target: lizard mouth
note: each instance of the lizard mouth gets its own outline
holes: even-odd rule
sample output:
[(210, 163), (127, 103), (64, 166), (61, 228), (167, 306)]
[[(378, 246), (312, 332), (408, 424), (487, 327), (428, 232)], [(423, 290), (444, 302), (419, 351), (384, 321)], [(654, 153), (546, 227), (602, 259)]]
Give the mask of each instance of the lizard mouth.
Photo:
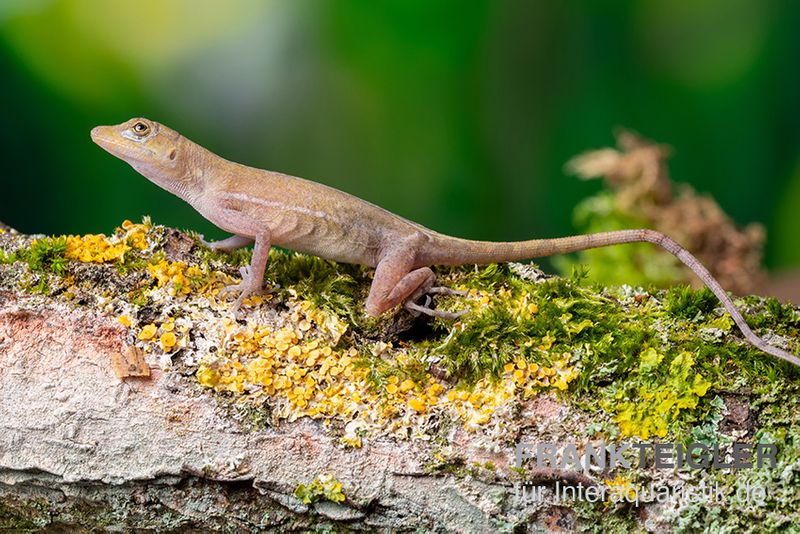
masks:
[(110, 127), (106, 126), (97, 126), (91, 130), (90, 134), (93, 142), (110, 152), (113, 146), (119, 146), (119, 143), (114, 142), (114, 137)]
[(117, 157), (124, 159), (135, 157), (135, 151), (125, 139), (120, 138), (120, 137), (112, 126), (97, 126), (90, 131), (92, 141), (108, 152)]

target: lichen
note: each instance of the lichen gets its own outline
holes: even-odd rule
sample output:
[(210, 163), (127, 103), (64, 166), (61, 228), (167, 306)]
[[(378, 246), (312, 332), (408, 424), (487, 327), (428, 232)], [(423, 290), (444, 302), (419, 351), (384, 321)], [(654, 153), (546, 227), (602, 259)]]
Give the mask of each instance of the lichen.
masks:
[(623, 437), (637, 436), (645, 440), (653, 436), (662, 438), (667, 435), (669, 424), (680, 419), (681, 415), (696, 408), (700, 397), (704, 396), (712, 384), (694, 370), (694, 360), (690, 352), (682, 352), (666, 363), (664, 354), (657, 353), (652, 347), (641, 353), (639, 365), (631, 378), (611, 396), (604, 401), (604, 407), (616, 413), (615, 420), (619, 427)]
[(317, 477), (308, 484), (299, 484), (294, 491), (294, 495), (305, 504), (311, 504), (324, 499), (335, 503), (341, 503), (345, 501), (346, 497), (342, 489), (342, 484), (332, 475), (328, 474), (324, 474)]

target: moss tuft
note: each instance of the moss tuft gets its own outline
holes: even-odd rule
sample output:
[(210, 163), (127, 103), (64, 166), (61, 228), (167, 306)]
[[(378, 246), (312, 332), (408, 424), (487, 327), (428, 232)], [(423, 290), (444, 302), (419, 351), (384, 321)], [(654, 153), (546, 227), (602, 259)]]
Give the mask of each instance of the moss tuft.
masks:
[(55, 274), (59, 276), (64, 276), (67, 272), (67, 265), (68, 261), (66, 257), (67, 243), (66, 237), (62, 236), (60, 237), (49, 237), (38, 239), (32, 243), (30, 247), (19, 252), (18, 255), (20, 259), (26, 262), (32, 271)]
[(11, 264), (17, 261), (18, 258), (16, 253), (8, 253), (3, 250), (0, 250), (0, 264)]
[(359, 267), (340, 264), (313, 256), (279, 250), (273, 250), (270, 255), (266, 275), (267, 280), (273, 280), (282, 287), (295, 291), (299, 297), (310, 301), (318, 307), (338, 315), (347, 317), (355, 321), (361, 313), (356, 310), (356, 299), (360, 297), (358, 279), (363, 279), (363, 272)]
[(669, 289), (667, 294), (665, 306), (668, 313), (673, 316), (687, 320), (692, 320), (702, 315), (710, 313), (719, 305), (719, 301), (715, 295), (707, 288), (703, 288), (698, 290), (694, 290), (687, 286), (678, 286)]

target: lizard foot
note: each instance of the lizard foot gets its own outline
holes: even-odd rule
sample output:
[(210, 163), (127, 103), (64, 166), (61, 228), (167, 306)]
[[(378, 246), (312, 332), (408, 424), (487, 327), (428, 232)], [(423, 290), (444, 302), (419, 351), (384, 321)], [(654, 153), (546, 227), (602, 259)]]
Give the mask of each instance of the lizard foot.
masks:
[(445, 320), (454, 320), (466, 314), (469, 310), (464, 310), (457, 312), (448, 312), (434, 309), (430, 307), (432, 300), (430, 296), (425, 295), (425, 305), (420, 305), (410, 300), (405, 303), (404, 307), (412, 313), (416, 317), (423, 314), (444, 319)]
[(258, 280), (252, 282), (251, 271), (249, 266), (240, 267), (240, 273), (243, 279), (240, 283), (228, 285), (219, 291), (218, 297), (228, 293), (240, 291), (240, 294), (231, 309), (234, 313), (238, 311), (245, 299), (253, 295), (258, 295), (266, 293), (267, 289), (263, 287), (263, 282)]
[(245, 282), (228, 286), (227, 286), (218, 292), (218, 296), (232, 292), (241, 291), (235, 302), (231, 308), (231, 311), (235, 313), (238, 312), (245, 299), (254, 295), (260, 295), (269, 291), (265, 288), (259, 287), (253, 287)]
[(229, 285), (220, 290), (219, 295), (222, 295), (231, 292), (241, 291), (245, 292), (249, 290), (253, 291), (257, 290), (258, 285), (250, 281), (250, 266), (241, 266), (239, 270), (242, 281), (239, 283)]
[(249, 297), (255, 295), (259, 295), (263, 294), (267, 291), (262, 288), (256, 289), (247, 289), (243, 290), (230, 310), (235, 313), (238, 312), (244, 300)]
[(219, 241), (206, 241), (203, 234), (198, 234), (200, 242), (203, 246), (207, 247), (213, 251), (217, 251), (230, 252), (226, 248), (221, 246)]

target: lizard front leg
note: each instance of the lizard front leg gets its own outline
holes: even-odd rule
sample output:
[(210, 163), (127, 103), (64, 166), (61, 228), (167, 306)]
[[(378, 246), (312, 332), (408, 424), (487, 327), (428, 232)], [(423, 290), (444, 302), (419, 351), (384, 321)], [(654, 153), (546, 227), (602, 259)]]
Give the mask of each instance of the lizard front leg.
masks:
[(271, 246), (270, 236), (268, 232), (263, 232), (255, 235), (255, 244), (250, 265), (240, 269), (242, 276), (242, 281), (241, 283), (225, 287), (219, 294), (234, 291), (242, 291), (231, 310), (235, 312), (239, 309), (243, 301), (249, 296), (261, 292), (263, 288), (263, 278)]
[(231, 310), (236, 312), (247, 297), (262, 291), (263, 279), (271, 245), (272, 235), (268, 226), (261, 221), (255, 219), (243, 210), (241, 204), (222, 195), (212, 193), (208, 195), (204, 201), (202, 214), (207, 218), (223, 229), (236, 234), (221, 242), (213, 243), (229, 247), (236, 248), (247, 245), (251, 240), (255, 242), (250, 265), (239, 269), (243, 280), (239, 283), (225, 287), (219, 294), (236, 291), (241, 292)]

